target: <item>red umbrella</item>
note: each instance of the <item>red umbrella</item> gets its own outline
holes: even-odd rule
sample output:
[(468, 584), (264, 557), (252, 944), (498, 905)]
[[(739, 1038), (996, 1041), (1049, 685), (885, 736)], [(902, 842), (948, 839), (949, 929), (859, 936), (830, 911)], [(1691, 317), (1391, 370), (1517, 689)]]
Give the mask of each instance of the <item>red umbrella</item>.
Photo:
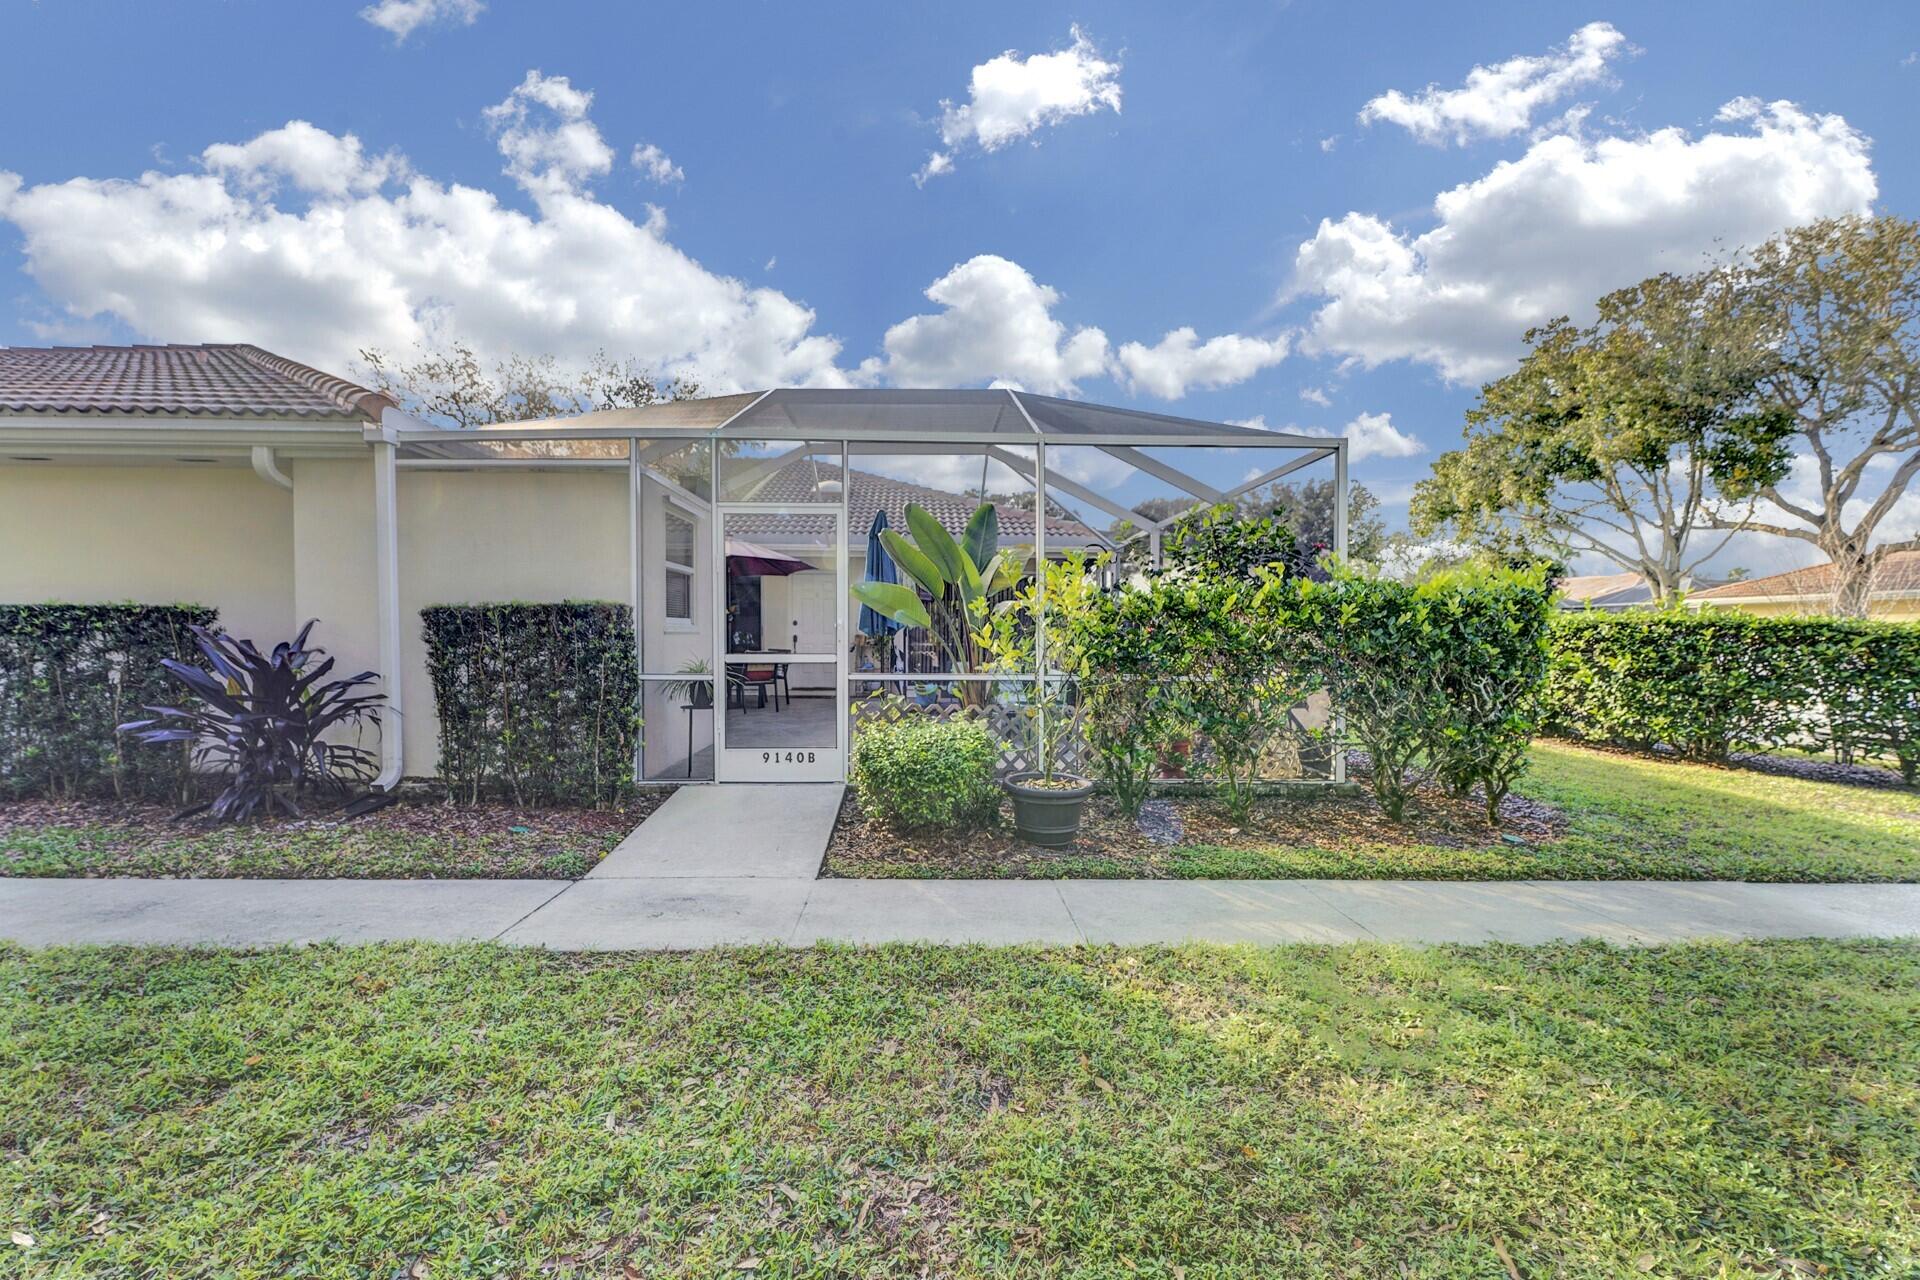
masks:
[(729, 576), (783, 576), (815, 570), (818, 566), (739, 538), (728, 537), (726, 541), (726, 565)]

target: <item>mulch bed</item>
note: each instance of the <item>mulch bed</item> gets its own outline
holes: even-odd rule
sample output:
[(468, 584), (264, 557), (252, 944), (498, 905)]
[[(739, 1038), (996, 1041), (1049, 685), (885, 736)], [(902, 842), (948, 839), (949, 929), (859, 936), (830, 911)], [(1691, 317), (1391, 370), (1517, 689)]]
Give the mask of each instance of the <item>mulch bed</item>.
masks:
[(821, 874), (827, 877), (858, 878), (875, 874), (997, 878), (1059, 875), (1065, 865), (1092, 860), (1122, 864), (1142, 879), (1168, 876), (1169, 850), (1177, 845), (1253, 849), (1287, 846), (1336, 850), (1361, 845), (1397, 847), (1434, 846), (1465, 848), (1517, 842), (1532, 845), (1555, 839), (1566, 827), (1565, 817), (1549, 805), (1513, 795), (1502, 805), (1502, 827), (1489, 828), (1479, 799), (1457, 800), (1434, 790), (1423, 791), (1402, 824), (1389, 820), (1372, 796), (1329, 793), (1267, 797), (1257, 801), (1247, 823), (1238, 825), (1210, 796), (1163, 796), (1150, 800), (1137, 821), (1124, 817), (1104, 795), (1090, 799), (1078, 838), (1066, 848), (1046, 849), (1020, 840), (1005, 812), (999, 825), (966, 833), (902, 832), (864, 815), (850, 790), (843, 802)]
[(282, 878), (411, 876), (441, 878), (565, 878), (582, 873), (664, 802), (671, 789), (641, 791), (618, 808), (523, 808), (505, 804), (454, 805), (441, 800), (406, 800), (344, 822), (323, 812), (244, 825), (224, 825), (193, 818), (176, 821), (174, 807), (93, 800), (0, 802), (0, 875), (148, 875)]

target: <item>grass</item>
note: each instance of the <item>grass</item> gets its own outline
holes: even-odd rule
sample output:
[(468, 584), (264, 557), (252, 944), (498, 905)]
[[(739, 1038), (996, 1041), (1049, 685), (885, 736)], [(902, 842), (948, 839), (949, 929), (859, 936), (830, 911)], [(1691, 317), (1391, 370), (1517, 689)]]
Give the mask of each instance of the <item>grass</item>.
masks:
[(0, 951), (0, 1213), (30, 1246), (0, 1244), (0, 1274), (62, 1276), (1156, 1277), (1912, 1275), (1920, 1265), (1920, 945), (1790, 942), (1625, 951), (1602, 947), (770, 951), (581, 958), (486, 947), (317, 948), (249, 954), (134, 950)]
[[(1373, 801), (1262, 801), (1270, 825), (1290, 833), (1278, 840), (1262, 836), (1260, 817), (1228, 842), (1211, 839), (1158, 848), (1078, 850), (986, 865), (919, 857), (905, 845), (855, 863), (828, 863), (836, 874), (881, 877), (981, 876), (1122, 878), (1667, 879), (1831, 882), (1920, 880), (1920, 791), (1844, 785), (1597, 750), (1562, 742), (1540, 741), (1519, 792), (1559, 813), (1565, 824), (1553, 835), (1524, 838), (1502, 833), (1460, 831), (1442, 840), (1425, 839), (1417, 826), (1398, 832), (1351, 820), (1344, 807), (1361, 806), (1377, 818)], [(1298, 809), (1303, 804), (1321, 806), (1322, 819)]]
[(278, 820), (249, 827), (170, 822), (165, 808), (97, 802), (0, 804), (0, 876), (57, 877), (122, 876), (313, 878), (580, 878), (597, 863), (661, 801), (649, 792), (623, 810), (527, 810), (498, 805), (401, 804), (352, 822)]

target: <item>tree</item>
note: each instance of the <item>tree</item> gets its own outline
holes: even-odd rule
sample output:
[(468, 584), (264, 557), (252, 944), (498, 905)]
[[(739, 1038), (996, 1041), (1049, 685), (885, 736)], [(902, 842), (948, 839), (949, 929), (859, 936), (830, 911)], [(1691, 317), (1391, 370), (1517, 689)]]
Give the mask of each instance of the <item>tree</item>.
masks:
[(419, 349), (412, 360), (402, 364), (380, 349), (362, 349), (359, 354), (375, 390), (391, 396), (409, 413), (466, 429), (499, 423), (571, 416), (595, 410), (642, 406), (662, 401), (694, 398), (702, 394), (698, 383), (676, 376), (663, 379), (599, 350), (582, 368), (564, 368), (553, 355), (511, 355), (496, 361), (490, 372), (469, 344), (456, 340), (441, 349)]
[[(1333, 545), (1335, 487), (1331, 477), (1296, 484), (1278, 482), (1240, 496), (1234, 504), (1240, 515), (1251, 520), (1272, 517), (1293, 532), (1301, 559), (1310, 564)], [(1349, 483), (1347, 558), (1351, 561), (1374, 563), (1386, 544), (1385, 522), (1376, 514), (1380, 501), (1358, 482)], [(1121, 547), (1117, 560), (1124, 570), (1144, 566), (1148, 542), (1131, 521), (1116, 520), (1108, 534)], [(1182, 515), (1196, 517), (1210, 509), (1198, 499), (1161, 497), (1145, 500), (1134, 507), (1142, 516), (1159, 521)]]
[(1486, 385), (1467, 417), (1467, 447), (1443, 455), (1417, 487), (1411, 511), (1414, 531), (1425, 538), (1441, 534), (1507, 561), (1590, 552), (1645, 578), (1656, 601), (1665, 602), (1687, 589), (1694, 571), (1744, 525), (1746, 513), (1732, 509), (1783, 478), (1789, 466), (1792, 419), (1766, 392), (1779, 360), (1760, 338), (1758, 324), (1717, 285), (1713, 272), (1688, 276), (1659, 275), (1600, 299), (1595, 324), (1577, 328), (1564, 316), (1525, 334), (1530, 350), (1514, 373)]
[(1875, 570), (1894, 551), (1920, 548), (1920, 536), (1874, 545), (1873, 539), (1920, 470), (1920, 223), (1891, 216), (1831, 218), (1790, 230), (1718, 272), (1718, 280), (1751, 325), (1780, 358), (1764, 380), (1768, 392), (1790, 417), (1818, 472), (1818, 503), (1802, 502), (1783, 493), (1777, 480), (1758, 489), (1767, 504), (1799, 524), (1716, 518), (1718, 528), (1743, 527), (1811, 543), (1827, 554), (1836, 568), (1832, 611), (1842, 616), (1864, 616)]

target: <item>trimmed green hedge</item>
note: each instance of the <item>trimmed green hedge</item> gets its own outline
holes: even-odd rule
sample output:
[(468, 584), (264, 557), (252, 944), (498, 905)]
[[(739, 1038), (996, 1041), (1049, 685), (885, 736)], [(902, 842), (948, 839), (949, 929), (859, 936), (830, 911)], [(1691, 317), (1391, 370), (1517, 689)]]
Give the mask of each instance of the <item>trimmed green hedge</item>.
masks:
[(84, 604), (0, 605), (0, 797), (109, 797), (177, 802), (189, 798), (193, 782), (185, 748), (125, 750), (116, 725), (140, 717), (141, 706), (171, 703), (178, 693), (159, 661), (169, 657), (203, 665), (186, 627), (216, 625), (217, 610), (195, 605)]
[(1773, 618), (1706, 609), (1698, 613), (1572, 614), (1555, 621), (1546, 696), (1550, 728), (1569, 736), (1648, 749), (1665, 747), (1693, 759), (1722, 759), (1735, 750), (1763, 750), (1788, 745), (1833, 751), (1842, 761), (1869, 754), (1894, 760), (1910, 783), (1920, 774), (1920, 625), (1820, 618)]
[(520, 805), (601, 804), (623, 797), (633, 785), (633, 760), (640, 724), (636, 649), (631, 608), (617, 602), (584, 601), (433, 606), (422, 611), (428, 666), (439, 720), (441, 776), (458, 799), (504, 798)]
[(898, 721), (876, 721), (862, 728), (856, 740), (850, 770), (858, 800), (865, 814), (909, 830), (957, 830), (987, 822), (997, 810), (1001, 793), (995, 775), (999, 749), (986, 726), (974, 719), (939, 720), (910, 713)]

